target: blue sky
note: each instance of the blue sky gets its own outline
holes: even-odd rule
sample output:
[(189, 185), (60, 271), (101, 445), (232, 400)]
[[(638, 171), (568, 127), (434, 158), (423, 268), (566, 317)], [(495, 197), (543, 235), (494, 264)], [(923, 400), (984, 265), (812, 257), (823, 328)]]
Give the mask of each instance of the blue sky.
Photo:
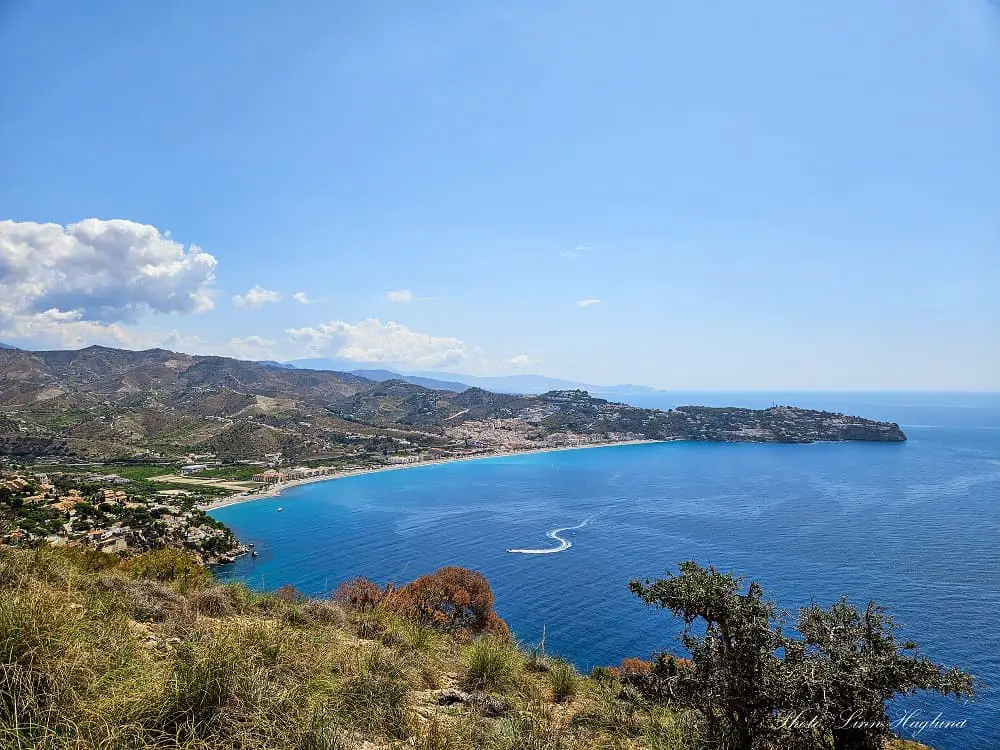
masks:
[(0, 9), (0, 220), (0, 340), (26, 346), (153, 345), (258, 358), (334, 356), (407, 369), (499, 374), (530, 371), (594, 382), (632, 382), (668, 388), (1000, 389), (1000, 7), (988, 0), (746, 3), (604, 2), (240, 3), (16, 2)]

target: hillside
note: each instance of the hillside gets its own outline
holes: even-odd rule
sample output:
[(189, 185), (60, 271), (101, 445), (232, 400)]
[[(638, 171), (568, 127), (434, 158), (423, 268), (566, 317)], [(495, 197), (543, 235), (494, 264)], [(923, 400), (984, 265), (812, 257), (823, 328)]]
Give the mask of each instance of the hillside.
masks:
[(498, 394), (474, 387), (460, 392), (435, 390), (399, 380), (374, 381), (349, 373), (287, 368), (220, 357), (194, 356), (158, 349), (136, 352), (94, 346), (76, 351), (29, 352), (15, 349), (0, 350), (0, 453), (21, 457), (60, 456), (99, 459), (175, 457), (193, 451), (208, 451), (227, 459), (254, 459), (279, 452), (292, 461), (356, 454), (359, 440), (369, 440), (369, 448), (386, 452), (511, 450), (639, 439), (674, 439), (788, 442), (823, 440), (905, 441), (897, 425), (786, 406), (759, 411), (731, 408), (680, 407), (666, 412), (639, 408), (595, 398), (580, 390), (553, 391), (537, 396)]
[[(653, 663), (630, 657), (616, 667), (597, 667), (585, 678), (568, 663), (545, 652), (544, 644), (530, 649), (516, 643), (493, 610), (494, 598), (487, 581), (477, 572), (448, 567), (398, 588), (381, 588), (363, 578), (341, 586), (331, 599), (309, 599), (287, 585), (271, 593), (258, 593), (241, 584), (217, 584), (207, 570), (177, 551), (160, 549), (125, 561), (108, 554), (42, 547), (34, 550), (0, 550), (0, 747), (45, 750), (377, 750), (416, 748), (423, 750), (693, 750), (706, 746), (698, 707), (671, 699), (657, 685), (682, 685), (696, 674), (687, 660), (665, 655)], [(800, 748), (831, 747), (822, 730), (776, 729), (774, 741), (753, 747)], [(885, 750), (924, 747), (890, 739)]]

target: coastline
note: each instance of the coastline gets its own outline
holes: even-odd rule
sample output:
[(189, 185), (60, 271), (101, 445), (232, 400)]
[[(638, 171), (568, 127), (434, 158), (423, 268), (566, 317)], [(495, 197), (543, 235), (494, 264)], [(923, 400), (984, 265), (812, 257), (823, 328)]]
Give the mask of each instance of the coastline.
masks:
[(198, 508), (206, 512), (242, 503), (279, 496), (286, 490), (303, 485), (377, 473), (411, 469), (457, 462), (564, 451), (662, 443), (672, 441), (666, 440), (630, 440), (566, 446), (559, 446), (521, 450), (500, 451), (471, 456), (463, 456), (429, 460), (415, 463), (383, 466), (373, 468), (357, 469), (322, 476), (310, 477), (277, 483), (257, 492), (245, 492), (199, 505)]

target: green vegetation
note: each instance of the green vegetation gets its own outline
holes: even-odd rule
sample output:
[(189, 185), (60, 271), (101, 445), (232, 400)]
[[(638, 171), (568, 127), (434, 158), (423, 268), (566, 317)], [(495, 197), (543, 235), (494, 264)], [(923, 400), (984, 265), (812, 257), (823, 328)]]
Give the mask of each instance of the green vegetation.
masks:
[[(382, 750), (412, 748), (423, 750), (694, 750), (702, 748), (883, 748), (882, 735), (870, 734), (842, 740), (831, 734), (780, 733), (767, 722), (756, 723), (749, 744), (739, 744), (731, 723), (742, 715), (752, 719), (758, 702), (774, 701), (774, 678), (764, 673), (761, 694), (742, 694), (752, 670), (740, 671), (769, 657), (754, 646), (763, 639), (769, 647), (776, 635), (753, 632), (773, 610), (762, 596), (742, 593), (733, 577), (684, 566), (680, 575), (636, 588), (653, 601), (669, 603), (697, 622), (696, 603), (712, 618), (706, 629), (685, 633), (692, 661), (662, 657), (651, 663), (632, 658), (580, 678), (569, 664), (537, 651), (530, 657), (498, 626), (491, 608), (480, 630), (453, 627), (449, 616), (406, 617), (408, 595), (361, 580), (343, 586), (336, 601), (309, 599), (290, 587), (259, 594), (240, 584), (219, 584), (194, 558), (176, 550), (158, 550), (126, 560), (99, 552), (41, 546), (34, 549), (0, 548), (0, 747), (45, 750)], [(872, 700), (865, 685), (934, 682), (945, 673), (932, 665), (903, 656), (890, 636), (891, 625), (879, 610), (858, 612), (843, 602), (828, 611), (812, 607), (802, 612), (802, 641), (816, 648), (789, 652), (790, 676), (802, 676), (796, 665), (810, 664), (811, 680), (784, 682), (815, 703), (814, 687), (826, 686), (832, 712), (856, 688), (859, 701)], [(451, 569), (432, 575), (431, 589), (459, 580), (479, 585), (476, 573)], [(868, 682), (840, 681), (864, 661)], [(832, 625), (837, 642), (822, 640)], [(450, 611), (450, 597), (441, 597), (438, 605)]]
[(631, 669), (627, 682), (644, 694), (661, 700), (668, 695), (676, 705), (689, 707), (696, 715), (705, 740), (714, 746), (746, 750), (764, 747), (801, 748), (830, 747), (836, 750), (879, 750), (891, 738), (887, 701), (925, 689), (960, 698), (974, 696), (971, 675), (934, 664), (918, 653), (915, 643), (897, 641), (894, 621), (873, 601), (861, 612), (843, 598), (827, 610), (815, 604), (800, 611), (797, 626), (800, 638), (782, 631), (785, 614), (766, 598), (759, 584), (751, 581), (744, 594), (742, 579), (690, 562), (681, 563), (679, 572), (657, 581), (631, 581), (630, 589), (647, 603), (666, 608), (685, 622), (680, 640), (692, 656), (690, 663), (662, 653), (649, 669)]
[[(547, 675), (524, 669), (525, 655), (510, 639), (500, 635), (456, 634), (395, 615), (386, 603), (358, 610), (327, 600), (311, 600), (288, 588), (264, 595), (235, 584), (220, 585), (190, 557), (171, 550), (148, 553), (125, 562), (103, 553), (41, 547), (30, 550), (0, 548), (0, 747), (46, 750), (293, 750), (408, 748), (471, 750), (640, 748), (664, 712), (641, 697), (600, 696), (596, 685), (580, 679), (578, 691), (558, 704), (551, 699)], [(595, 727), (573, 720), (577, 714), (596, 711), (597, 702), (629, 702), (630, 727)], [(371, 616), (381, 617), (378, 637), (370, 637)], [(464, 692), (458, 688), (475, 683), (490, 689)]]
[(557, 702), (562, 702), (576, 694), (578, 677), (574, 668), (570, 663), (562, 659), (555, 659), (548, 667), (547, 672), (552, 691), (553, 699)]
[[(159, 548), (184, 548), (197, 553), (204, 562), (224, 561), (247, 551), (226, 526), (195, 506), (201, 497), (185, 489), (179, 494), (164, 494), (161, 488), (152, 488), (150, 480), (131, 480), (94, 473), (65, 473), (37, 474), (24, 472), (8, 473), (0, 470), (0, 539), (12, 545), (29, 547), (45, 542), (116, 552), (124, 556)], [(145, 474), (150, 467), (132, 467), (137, 475)]]
[(170, 474), (175, 471), (175, 467), (170, 465), (156, 464), (100, 464), (89, 468), (96, 473), (105, 474), (114, 474), (133, 481), (140, 481)]
[(194, 476), (201, 479), (220, 479), (236, 481), (251, 481), (254, 475), (259, 473), (263, 470), (259, 467), (235, 464), (209, 468), (198, 472)]

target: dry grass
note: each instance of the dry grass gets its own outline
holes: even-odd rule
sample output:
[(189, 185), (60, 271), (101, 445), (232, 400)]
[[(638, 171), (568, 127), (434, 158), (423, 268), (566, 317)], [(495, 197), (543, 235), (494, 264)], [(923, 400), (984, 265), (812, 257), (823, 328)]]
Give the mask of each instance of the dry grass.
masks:
[[(122, 566), (106, 556), (83, 556), (56, 550), (0, 552), (0, 748), (52, 750), (339, 750), (409, 747), (425, 750), (558, 750), (565, 748), (681, 748), (676, 737), (688, 730), (667, 712), (656, 713), (638, 702), (629, 702), (578, 676), (567, 663), (546, 658), (544, 671), (527, 669), (527, 654), (507, 638), (487, 635), (468, 642), (379, 608), (353, 613), (338, 603), (251, 591), (242, 585), (214, 583), (205, 571), (172, 554), (158, 553)], [(446, 707), (437, 705), (435, 689), (457, 687), (477, 691), (470, 703)]]

